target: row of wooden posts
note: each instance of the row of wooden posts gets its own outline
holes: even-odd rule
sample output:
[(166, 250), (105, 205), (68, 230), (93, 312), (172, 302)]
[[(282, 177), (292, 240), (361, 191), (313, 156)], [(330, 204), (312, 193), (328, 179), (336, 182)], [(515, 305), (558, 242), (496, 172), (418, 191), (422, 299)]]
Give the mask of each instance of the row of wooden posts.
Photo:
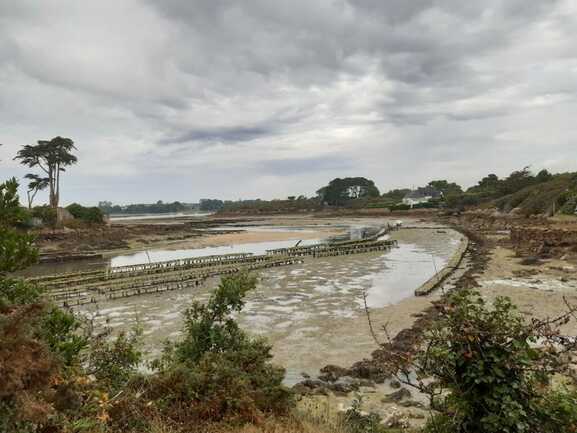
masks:
[(45, 288), (50, 298), (59, 305), (69, 307), (102, 301), (153, 293), (157, 293), (200, 286), (207, 278), (248, 270), (256, 270), (302, 263), (304, 257), (318, 258), (384, 251), (396, 246), (396, 241), (379, 239), (396, 227), (388, 226), (367, 239), (353, 241), (335, 242), (270, 250), (265, 255), (255, 255), (247, 253), (199, 257), (124, 266), (109, 269), (54, 275), (31, 279)]

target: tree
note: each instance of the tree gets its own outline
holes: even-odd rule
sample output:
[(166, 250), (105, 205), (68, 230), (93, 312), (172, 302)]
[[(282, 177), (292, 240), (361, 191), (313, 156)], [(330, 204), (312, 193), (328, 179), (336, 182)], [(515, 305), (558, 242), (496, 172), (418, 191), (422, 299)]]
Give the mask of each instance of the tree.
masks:
[(27, 195), (28, 203), (28, 208), (32, 209), (33, 200), (39, 191), (46, 189), (49, 185), (49, 179), (45, 177), (41, 177), (35, 174), (28, 173), (30, 174), (25, 175), (25, 178), (29, 179), (30, 181), (28, 185)]
[(26, 145), (19, 151), (14, 159), (31, 168), (39, 167), (46, 175), (48, 180), (50, 206), (55, 209), (58, 207), (60, 196), (60, 179), (61, 173), (65, 172), (65, 168), (77, 163), (77, 157), (70, 152), (76, 149), (73, 142), (70, 138), (56, 137), (48, 141), (44, 140), (38, 141), (36, 145)]
[(535, 177), (531, 173), (528, 166), (527, 166), (520, 170), (512, 172), (509, 176), (500, 182), (498, 188), (500, 195), (504, 195), (511, 194), (520, 190), (535, 183)]
[(554, 177), (553, 176), (548, 170), (544, 169), (537, 174), (535, 178), (538, 183), (541, 183), (546, 182), (552, 179)]
[(342, 205), (349, 201), (363, 198), (380, 197), (379, 189), (375, 186), (374, 182), (363, 177), (356, 177), (354, 178), (337, 178), (333, 180), (326, 186), (317, 191), (318, 196), (326, 203), (337, 206)]
[(404, 197), (409, 193), (411, 192), (411, 189), (393, 189), (382, 195), (382, 198), (390, 200), (394, 204), (401, 202)]
[(18, 183), (15, 178), (0, 184), (0, 279), (9, 273), (17, 271), (35, 262), (37, 256), (37, 252), (33, 245), (33, 238), (29, 235), (18, 232), (15, 228), (24, 222), (27, 216), (25, 211), (20, 207), (18, 193), (17, 194)]
[(461, 194), (462, 190), (461, 186), (455, 183), (450, 183), (446, 180), (436, 180), (429, 182), (428, 186), (434, 188), (445, 196), (449, 194)]

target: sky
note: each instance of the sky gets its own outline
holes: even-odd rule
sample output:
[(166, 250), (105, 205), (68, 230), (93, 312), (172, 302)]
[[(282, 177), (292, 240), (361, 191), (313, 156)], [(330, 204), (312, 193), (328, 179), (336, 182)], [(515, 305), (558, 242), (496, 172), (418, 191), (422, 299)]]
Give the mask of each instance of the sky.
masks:
[(525, 166), (557, 172), (577, 170), (577, 3), (573, 0), (244, 0), (0, 0), (0, 144), (0, 180), (28, 172), (12, 160), (20, 146), (62, 135), (75, 141), (79, 163), (63, 175), (62, 203), (95, 204), (102, 199), (120, 203), (174, 201), (194, 202), (201, 198), (241, 199), (310, 195), (335, 177), (366, 176), (382, 190), (423, 185), (433, 179), (447, 179), (469, 187), (489, 172), (502, 176)]

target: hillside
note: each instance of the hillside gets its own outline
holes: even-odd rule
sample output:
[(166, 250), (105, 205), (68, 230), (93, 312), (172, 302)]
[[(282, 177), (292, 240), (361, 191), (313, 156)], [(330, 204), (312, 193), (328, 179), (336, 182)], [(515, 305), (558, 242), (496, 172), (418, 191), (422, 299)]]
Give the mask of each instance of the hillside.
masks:
[(541, 214), (550, 216), (558, 213), (565, 214), (574, 214), (577, 206), (577, 173), (565, 173), (556, 175), (549, 181), (528, 186), (517, 191), (489, 202), (491, 206), (494, 206), (505, 213), (514, 212), (527, 216)]

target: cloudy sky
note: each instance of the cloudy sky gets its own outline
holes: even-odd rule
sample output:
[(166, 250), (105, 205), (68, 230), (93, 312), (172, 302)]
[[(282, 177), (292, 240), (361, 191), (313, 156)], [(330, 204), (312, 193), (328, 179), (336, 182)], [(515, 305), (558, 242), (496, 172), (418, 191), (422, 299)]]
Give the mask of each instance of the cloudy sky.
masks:
[(11, 160), (20, 146), (59, 135), (72, 138), (77, 144), (80, 163), (65, 175), (62, 201), (92, 203), (107, 199), (119, 203), (170, 200), (195, 201), (203, 196), (230, 199), (310, 194), (334, 177), (363, 176), (374, 179), (381, 190), (422, 184), (441, 177), (469, 186), (489, 171), (502, 175), (526, 165), (558, 171), (577, 170), (577, 3), (573, 0), (244, 0), (0, 0), (0, 142), (1, 178), (26, 173)]

